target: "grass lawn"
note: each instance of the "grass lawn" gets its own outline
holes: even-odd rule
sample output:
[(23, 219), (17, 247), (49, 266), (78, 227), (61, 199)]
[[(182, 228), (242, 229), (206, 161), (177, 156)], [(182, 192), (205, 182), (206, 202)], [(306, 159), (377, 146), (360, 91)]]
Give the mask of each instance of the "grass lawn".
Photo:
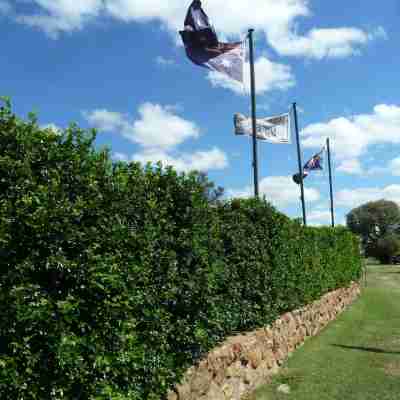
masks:
[[(272, 382), (256, 391), (249, 399), (254, 400), (281, 400), (285, 399), (306, 400), (400, 400), (400, 266), (368, 266), (368, 284), (359, 300), (348, 310), (326, 328), (320, 336), (308, 340), (303, 347), (297, 350), (282, 368), (281, 373), (273, 378)], [(278, 387), (283, 384), (290, 385), (290, 394), (278, 393)]]

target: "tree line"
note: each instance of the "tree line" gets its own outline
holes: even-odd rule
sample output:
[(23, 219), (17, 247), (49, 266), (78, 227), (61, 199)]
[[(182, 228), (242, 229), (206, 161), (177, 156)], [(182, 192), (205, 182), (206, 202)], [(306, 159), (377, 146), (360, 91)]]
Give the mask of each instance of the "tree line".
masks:
[(392, 201), (383, 200), (369, 202), (354, 209), (347, 215), (347, 225), (351, 231), (361, 237), (362, 247), (365, 257), (374, 257), (384, 264), (398, 263), (400, 260), (400, 208), (398, 204)]

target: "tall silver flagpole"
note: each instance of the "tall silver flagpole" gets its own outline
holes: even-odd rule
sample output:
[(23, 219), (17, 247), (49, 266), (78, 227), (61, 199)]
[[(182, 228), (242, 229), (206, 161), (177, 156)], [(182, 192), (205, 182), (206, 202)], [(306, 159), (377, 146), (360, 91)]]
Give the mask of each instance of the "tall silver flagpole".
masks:
[(258, 165), (257, 144), (257, 138), (256, 115), (256, 106), (255, 83), (254, 56), (254, 50), (253, 35), (254, 29), (249, 29), (248, 33), (249, 43), (250, 72), (251, 82), (251, 95), (252, 117), (252, 126), (253, 148), (253, 159), (254, 181), (254, 189), (255, 197), (259, 197)]

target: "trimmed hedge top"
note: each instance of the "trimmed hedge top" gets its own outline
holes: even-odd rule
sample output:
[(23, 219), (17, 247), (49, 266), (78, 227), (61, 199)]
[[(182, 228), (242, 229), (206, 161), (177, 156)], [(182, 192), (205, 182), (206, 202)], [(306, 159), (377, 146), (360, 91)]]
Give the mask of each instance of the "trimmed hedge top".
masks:
[(7, 103), (0, 112), (0, 398), (28, 400), (59, 399), (93, 399), (116, 400), (163, 399), (168, 389), (178, 382), (184, 371), (205, 353), (229, 335), (267, 325), (284, 312), (303, 306), (324, 294), (360, 278), (361, 270), (358, 240), (344, 228), (304, 228), (261, 200), (236, 200), (212, 204), (206, 194), (210, 184), (199, 174), (179, 175), (170, 168), (143, 166), (133, 163), (112, 163), (107, 151), (94, 151), (95, 132), (83, 132), (75, 124), (60, 134), (50, 129), (40, 129), (32, 116), (28, 122), (16, 118)]

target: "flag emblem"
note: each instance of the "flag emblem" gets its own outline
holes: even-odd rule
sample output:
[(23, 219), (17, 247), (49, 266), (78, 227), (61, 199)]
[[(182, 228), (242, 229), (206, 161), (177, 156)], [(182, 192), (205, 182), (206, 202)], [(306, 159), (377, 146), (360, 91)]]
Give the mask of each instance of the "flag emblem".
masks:
[(211, 24), (208, 17), (202, 8), (200, 0), (194, 0), (188, 10), (184, 23), (184, 30), (180, 32), (187, 56), (194, 64), (219, 72), (237, 81), (243, 83), (244, 77), (243, 69), (244, 67), (245, 51), (243, 42), (227, 43), (219, 42), (214, 28)]
[[(303, 167), (303, 175), (302, 179), (304, 179), (308, 176), (310, 171), (317, 170), (323, 170), (323, 155), (325, 151), (325, 146), (320, 152), (316, 154), (309, 160), (306, 163)], [(301, 177), (299, 173), (293, 175), (293, 180), (296, 184), (300, 184), (301, 182)]]

